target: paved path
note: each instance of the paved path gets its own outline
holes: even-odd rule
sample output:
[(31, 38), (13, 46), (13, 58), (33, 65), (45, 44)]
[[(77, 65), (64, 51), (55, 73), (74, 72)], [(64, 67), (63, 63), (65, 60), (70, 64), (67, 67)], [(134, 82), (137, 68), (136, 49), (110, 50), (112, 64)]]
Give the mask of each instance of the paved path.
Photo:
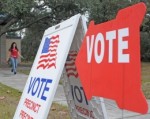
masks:
[[(22, 73), (17, 73), (16, 75), (12, 74), (12, 73), (9, 68), (0, 68), (0, 83), (2, 83), (8, 86), (12, 87), (21, 91), (22, 92), (26, 83), (26, 81), (28, 77), (28, 75), (20, 74)], [(122, 119), (122, 114), (124, 115), (124, 119), (150, 119), (150, 100), (148, 100), (149, 106), (149, 110), (148, 114), (144, 115), (140, 115), (136, 113), (132, 113), (127, 111), (123, 111), (123, 112), (117, 108), (116, 103), (112, 101), (108, 100), (105, 100), (105, 103), (107, 111), (109, 118), (110, 119)], [(59, 85), (56, 92), (54, 99), (54, 101), (55, 101), (62, 104), (67, 105), (66, 99), (64, 93), (63, 87), (60, 85)]]
[[(14, 88), (22, 92), (26, 83), (27, 79), (28, 79), (28, 75), (23, 74), (21, 73), (17, 73), (15, 76), (10, 70), (10, 68), (0, 68), (0, 82), (6, 85)], [(67, 105), (67, 104), (63, 88), (61, 85), (58, 85), (58, 86), (54, 100), (54, 102), (57, 102), (61, 104)], [(25, 66), (24, 68), (26, 68)]]

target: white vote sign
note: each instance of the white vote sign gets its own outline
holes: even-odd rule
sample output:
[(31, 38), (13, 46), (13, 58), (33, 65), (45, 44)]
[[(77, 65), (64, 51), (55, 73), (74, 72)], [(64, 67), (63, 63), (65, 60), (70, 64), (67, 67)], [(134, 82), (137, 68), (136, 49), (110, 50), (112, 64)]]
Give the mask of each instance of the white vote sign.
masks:
[(44, 34), (38, 51), (34, 62), (29, 76), (22, 95), (16, 111), (13, 119), (46, 119), (53, 100), (59, 81), (65, 63), (75, 32), (77, 25), (78, 22), (81, 15), (77, 15), (57, 25), (47, 29)]

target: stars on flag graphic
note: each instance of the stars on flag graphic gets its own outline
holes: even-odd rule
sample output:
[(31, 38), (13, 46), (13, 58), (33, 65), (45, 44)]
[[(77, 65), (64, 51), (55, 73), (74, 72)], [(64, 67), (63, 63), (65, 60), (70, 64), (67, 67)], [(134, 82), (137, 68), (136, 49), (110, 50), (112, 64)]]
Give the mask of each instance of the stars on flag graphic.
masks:
[(50, 37), (46, 37), (45, 40), (42, 50), (40, 58), (38, 62), (38, 64), (37, 69), (42, 68), (42, 69), (46, 69), (46, 68), (48, 69), (53, 67), (56, 68), (57, 51), (58, 45), (60, 41), (59, 40), (59, 35), (55, 35), (57, 36), (53, 36), (49, 38)]
[(73, 77), (78, 78), (78, 73), (76, 69), (75, 62), (76, 57), (77, 55), (77, 51), (70, 51), (68, 55), (67, 60), (65, 64), (65, 67), (68, 78), (72, 76)]

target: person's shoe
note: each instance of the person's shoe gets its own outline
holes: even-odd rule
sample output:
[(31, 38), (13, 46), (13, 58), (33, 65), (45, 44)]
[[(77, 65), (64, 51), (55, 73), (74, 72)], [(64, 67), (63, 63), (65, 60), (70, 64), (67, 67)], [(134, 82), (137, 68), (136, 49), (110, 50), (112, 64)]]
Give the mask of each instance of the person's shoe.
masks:
[(16, 72), (13, 73), (16, 74)]
[(13, 69), (11, 69), (11, 72), (13, 72)]

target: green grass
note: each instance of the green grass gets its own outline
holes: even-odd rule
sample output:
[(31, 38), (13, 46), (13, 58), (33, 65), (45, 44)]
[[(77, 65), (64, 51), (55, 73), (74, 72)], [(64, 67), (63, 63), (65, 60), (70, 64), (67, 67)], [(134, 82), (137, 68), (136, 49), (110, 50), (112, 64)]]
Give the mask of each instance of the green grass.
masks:
[(21, 69), (19, 70), (17, 71), (26, 75), (29, 75), (30, 71), (29, 69)]
[(0, 102), (0, 119), (12, 119), (14, 112), (15, 114), (16, 107), (20, 98), (21, 94), (21, 92), (19, 92), (19, 91), (4, 85), (0, 83), (0, 97), (4, 97), (4, 99), (1, 99)]
[(142, 63), (142, 88), (145, 95), (147, 99), (150, 99), (150, 63)]
[(50, 114), (49, 112), (48, 119), (71, 119), (70, 116), (69, 111), (67, 106), (66, 108), (66, 106), (55, 103), (53, 103), (51, 107)]
[[(19, 91), (4, 85), (0, 83), (0, 114), (0, 119), (12, 119), (14, 115), (16, 109), (19, 101), (20, 100), (21, 92), (19, 92)], [(70, 119), (69, 112), (67, 107), (59, 104), (53, 103), (49, 114), (48, 117), (48, 119), (62, 119), (62, 118), (66, 119)], [(1, 99), (3, 97), (5, 98)]]

